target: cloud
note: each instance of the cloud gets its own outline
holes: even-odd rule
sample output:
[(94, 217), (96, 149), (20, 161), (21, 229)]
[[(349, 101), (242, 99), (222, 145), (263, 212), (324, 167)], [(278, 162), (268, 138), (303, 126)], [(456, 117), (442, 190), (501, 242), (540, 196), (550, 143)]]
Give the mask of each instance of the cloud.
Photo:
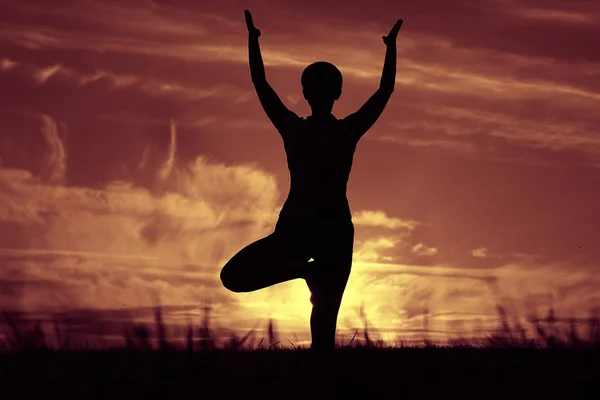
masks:
[(517, 10), (516, 15), (522, 18), (546, 21), (551, 21), (564, 23), (567, 22), (577, 24), (593, 24), (599, 20), (593, 15), (583, 13), (560, 10), (556, 10), (540, 8), (522, 8)]
[(472, 256), (475, 257), (480, 258), (484, 258), (488, 257), (488, 249), (484, 247), (479, 247), (481, 248), (474, 249), (472, 252)]
[(83, 72), (57, 64), (48, 66), (41, 66), (41, 67), (20, 63), (5, 69), (6, 70), (18, 68), (28, 68), (32, 70), (32, 78), (39, 84), (46, 84), (53, 79), (64, 79), (69, 80), (79, 87), (83, 87), (100, 82), (107, 82), (111, 90), (118, 90), (130, 87), (134, 87), (145, 94), (160, 97), (164, 97), (184, 99), (188, 101), (193, 100), (198, 100), (218, 96), (228, 96), (223, 90), (224, 86), (208, 88), (191, 85), (186, 85), (172, 81), (168, 81), (156, 78), (122, 74), (106, 71), (98, 70), (92, 73)]
[(592, 24), (599, 20), (593, 11), (594, 6), (593, 2), (582, 2), (575, 4), (558, 0), (549, 1), (544, 3), (544, 8), (537, 5), (529, 5), (530, 1), (516, 0), (501, 1), (495, 0), (487, 1), (492, 4), (500, 11), (519, 18), (543, 22), (550, 21), (560, 24), (569, 24), (580, 25)]
[[(388, 111), (373, 130), (381, 133), (386, 126), (387, 133), (368, 137), (382, 137), (388, 141), (420, 148), (439, 147), (471, 155), (476, 152), (490, 153), (479, 137), (484, 135), (521, 146), (597, 154), (598, 144), (594, 139), (594, 104), (598, 99), (598, 88), (594, 86), (600, 69), (596, 63), (581, 64), (581, 68), (573, 69), (572, 63), (550, 58), (471, 48), (443, 36), (421, 31), (407, 31), (399, 42), (403, 56), (398, 73), (402, 96), (395, 96), (388, 108), (400, 112), (400, 125), (386, 125)], [(31, 13), (47, 16), (47, 25), (37, 36), (41, 46), (50, 46), (48, 53), (60, 54), (59, 58), (41, 65), (36, 62), (35, 76), (46, 84), (60, 76), (87, 85), (110, 83), (111, 90), (129, 89), (159, 98), (174, 104), (169, 106), (178, 116), (179, 125), (210, 121), (210, 128), (218, 130), (222, 124), (237, 132), (242, 126), (231, 126), (231, 114), (224, 113), (232, 97), (244, 100), (253, 98), (247, 77), (247, 51), (245, 41), (236, 39), (243, 31), (243, 21), (211, 9), (190, 11), (204, 23), (195, 25), (185, 8), (154, 3), (125, 8), (116, 3), (97, 4), (85, 1), (77, 7), (60, 7), (50, 10), (37, 3), (28, 7), (16, 7), (16, 15)], [(269, 46), (264, 45), (265, 61), (281, 96), (296, 98), (298, 83), (290, 78), (314, 58), (330, 57), (350, 76), (345, 93), (355, 92), (340, 109), (342, 113), (354, 111), (373, 90), (381, 72), (382, 53), (373, 54), (376, 26), (369, 22), (356, 31), (336, 26), (336, 36), (330, 35), (331, 26), (317, 22), (307, 29), (300, 20), (292, 19), (289, 26), (270, 39)], [(99, 29), (86, 33), (102, 53), (90, 52), (90, 40), (81, 41), (70, 31), (75, 27), (53, 24), (56, 16), (94, 19)], [(131, 104), (142, 104), (142, 99), (132, 99), (122, 104), (109, 100), (113, 97), (129, 98), (127, 92), (111, 95), (106, 102), (115, 108), (96, 110), (114, 118), (117, 113), (130, 112)], [(108, 15), (137, 15), (136, 23), (124, 26)], [(148, 108), (148, 115), (168, 109), (158, 103)], [(229, 77), (222, 84), (205, 78), (216, 75)], [(162, 29), (164, 40), (147, 40)], [(512, 107), (515, 101), (532, 104), (528, 107)], [(206, 107), (205, 117), (198, 117), (198, 107)], [(540, 117), (528, 110), (545, 110), (546, 114)], [(317, 38), (325, 42), (317, 48), (311, 45)], [(480, 111), (482, 95), (489, 106)], [(416, 136), (424, 131), (433, 132), (432, 137)], [(11, 27), (18, 31), (33, 28), (17, 25)], [(527, 115), (537, 116), (531, 122), (523, 122)], [(122, 36), (107, 35), (107, 31), (115, 30)], [(463, 104), (450, 111), (447, 104)], [(82, 60), (93, 60), (95, 65), (85, 64)], [(545, 72), (542, 78), (538, 72), (541, 67)], [(411, 106), (421, 110), (412, 114)], [(18, 61), (25, 66), (27, 59)]]
[(19, 64), (18, 63), (13, 61), (10, 59), (6, 58), (2, 58), (1, 60), (0, 58), (0, 70), (3, 71), (7, 71), (17, 66)]
[(163, 181), (168, 178), (173, 170), (175, 161), (175, 157), (177, 150), (177, 133), (175, 121), (171, 120), (170, 125), (170, 138), (167, 157), (158, 173), (157, 180)]
[(57, 122), (48, 115), (42, 115), (42, 123), (43, 123), (41, 131), (46, 141), (49, 148), (45, 162), (47, 180), (52, 183), (64, 183), (67, 165), (66, 152), (63, 141), (59, 135), (59, 128)]
[(60, 65), (53, 65), (48, 67), (39, 69), (34, 73), (33, 77), (37, 82), (41, 84), (47, 82), (50, 78), (54, 76), (60, 71), (65, 75), (70, 75), (69, 70), (60, 70), (62, 69)]
[[(573, 262), (541, 264), (531, 268), (532, 259), (525, 259), (516, 263), (510, 263), (491, 271), (483, 269), (460, 268), (361, 262), (353, 269), (354, 281), (360, 288), (355, 288), (356, 301), (360, 300), (373, 305), (366, 308), (371, 319), (382, 320), (383, 314), (390, 316), (396, 314), (396, 327), (423, 327), (424, 318), (428, 318), (429, 329), (448, 329), (448, 322), (454, 318), (445, 318), (446, 313), (461, 313), (457, 319), (465, 322), (465, 329), (475, 329), (474, 321), (478, 319), (479, 328), (490, 330), (497, 328), (496, 304), (503, 304), (511, 318), (524, 318), (533, 310), (538, 314), (546, 312), (552, 301), (557, 315), (571, 315), (577, 318), (585, 318), (590, 308), (598, 304), (600, 299), (592, 289), (598, 283), (592, 271), (574, 273), (563, 267)], [(375, 304), (386, 304), (386, 310), (379, 311)], [(588, 305), (582, 308), (581, 304)]]
[[(477, 152), (478, 150), (476, 145), (463, 141), (457, 140), (431, 139), (414, 138), (391, 135), (381, 136), (376, 139), (384, 142), (400, 144), (416, 147), (426, 148), (431, 147), (438, 147), (454, 151), (460, 153), (472, 154)], [(405, 125), (403, 129), (407, 128)]]
[(418, 255), (425, 256), (432, 256), (438, 253), (438, 249), (434, 247), (430, 247), (422, 243), (417, 243), (419, 244), (414, 245), (411, 250), (412, 252)]
[(392, 229), (404, 228), (410, 230), (414, 229), (419, 224), (414, 221), (407, 221), (397, 218), (389, 217), (384, 211), (378, 210), (362, 210), (354, 213), (352, 219), (354, 224), (361, 226), (378, 227)]
[(57, 309), (130, 307), (151, 304), (157, 296), (165, 304), (216, 302), (219, 307), (235, 307), (236, 302), (218, 281), (218, 270), (227, 258), (251, 241), (265, 235), (277, 217), (278, 189), (274, 178), (254, 165), (229, 165), (208, 161), (201, 157), (186, 165), (177, 160), (177, 124), (171, 123), (170, 145), (161, 164), (153, 171), (155, 184), (150, 188), (144, 188), (127, 181), (114, 181), (95, 189), (64, 184), (67, 152), (58, 132), (58, 124), (50, 115), (44, 115), (42, 131), (46, 147), (44, 158), (45, 174), (37, 176), (28, 171), (0, 169), (0, 228), (3, 237), (11, 235), (11, 229), (29, 227), (28, 232), (9, 248), (0, 248), (0, 277), (4, 291), (3, 303), (6, 307), (32, 311)]
[(399, 240), (394, 238), (379, 237), (374, 239), (369, 239), (361, 243), (354, 252), (354, 260), (361, 262), (380, 262), (391, 261), (392, 257), (385, 255), (385, 251), (394, 248), (399, 242)]

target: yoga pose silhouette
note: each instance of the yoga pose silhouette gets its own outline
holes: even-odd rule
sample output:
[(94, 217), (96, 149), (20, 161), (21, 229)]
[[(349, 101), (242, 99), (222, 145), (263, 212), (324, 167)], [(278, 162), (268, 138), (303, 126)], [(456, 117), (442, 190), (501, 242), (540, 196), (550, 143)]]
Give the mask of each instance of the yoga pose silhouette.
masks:
[(313, 305), (310, 322), (313, 349), (331, 349), (335, 347), (335, 335), (338, 312), (351, 269), (354, 239), (354, 228), (346, 193), (353, 157), (358, 141), (376, 121), (383, 111), (394, 90), (396, 70), (396, 40), (403, 21), (398, 19), (388, 36), (383, 36), (386, 52), (382, 75), (379, 88), (359, 110), (343, 119), (338, 119), (331, 114), (334, 103), (342, 94), (342, 74), (334, 65), (322, 61), (311, 64), (304, 71), (301, 78), (304, 97), (310, 105), (313, 114), (304, 119), (289, 111), (267, 81), (259, 44), (260, 30), (255, 27), (250, 12), (246, 9), (245, 16), (248, 30), (249, 62), (252, 81), (265, 112), (282, 137), (291, 178), (289, 194), (281, 211), (273, 233), (243, 248), (222, 268), (220, 277), (224, 286), (234, 292), (250, 292), (297, 278), (305, 279), (311, 294), (310, 300)]

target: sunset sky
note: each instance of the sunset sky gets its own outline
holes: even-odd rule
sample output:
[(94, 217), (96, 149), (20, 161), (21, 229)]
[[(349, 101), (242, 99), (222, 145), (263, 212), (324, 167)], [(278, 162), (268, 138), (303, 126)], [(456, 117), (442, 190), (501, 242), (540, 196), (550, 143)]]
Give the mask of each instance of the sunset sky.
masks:
[(79, 311), (80, 333), (120, 334), (119, 328), (109, 329), (118, 309), (134, 318), (152, 317), (145, 307), (168, 305), (165, 318), (174, 323), (200, 322), (202, 305), (211, 304), (217, 325), (242, 332), (275, 317), (284, 340), (307, 339), (310, 293), (302, 280), (247, 294), (234, 294), (222, 287), (218, 273), (223, 264), (243, 246), (271, 233), (290, 185), (282, 139), (261, 109), (249, 76), (244, 10), (249, 8), (262, 35), (260, 41), (268, 80), (288, 107), (303, 117), (311, 111), (301, 95), (300, 75), (305, 66), (320, 59), (334, 63), (344, 74), (343, 94), (332, 111), (339, 119), (358, 109), (378, 87), (385, 49), (382, 39), (399, 17), (405, 21), (398, 38), (398, 66), (395, 92), (381, 118), (358, 144), (347, 192), (356, 228), (353, 269), (338, 320), (338, 334), (348, 336), (363, 323), (360, 307), (384, 338), (420, 336), (426, 326), (431, 337), (469, 336), (497, 325), (496, 303), (501, 300), (515, 315), (544, 314), (553, 305), (558, 316), (586, 318), (591, 308), (600, 306), (600, 2), (593, 0), (252, 1), (142, 0), (0, 0), (0, 308), (30, 312)]

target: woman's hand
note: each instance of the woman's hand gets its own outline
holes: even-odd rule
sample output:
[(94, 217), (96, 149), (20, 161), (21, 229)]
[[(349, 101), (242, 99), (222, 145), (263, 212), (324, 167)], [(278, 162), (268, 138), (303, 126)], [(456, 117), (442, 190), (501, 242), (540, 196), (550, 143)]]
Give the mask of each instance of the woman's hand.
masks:
[(403, 22), (403, 20), (402, 19), (398, 19), (388, 35), (389, 36), (383, 36), (382, 38), (384, 42), (387, 46), (395, 45), (398, 34)]
[(245, 10), (245, 18), (248, 31), (250, 36), (258, 38), (261, 34), (260, 30), (255, 27), (253, 22), (252, 15), (249, 11), (250, 10)]

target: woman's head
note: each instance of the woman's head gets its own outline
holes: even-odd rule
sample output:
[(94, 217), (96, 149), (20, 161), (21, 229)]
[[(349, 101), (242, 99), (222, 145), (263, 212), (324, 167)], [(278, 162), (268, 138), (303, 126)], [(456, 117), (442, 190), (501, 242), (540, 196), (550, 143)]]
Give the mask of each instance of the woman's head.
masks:
[(303, 89), (304, 96), (311, 106), (326, 103), (324, 104), (332, 103), (341, 96), (343, 79), (340, 70), (329, 62), (320, 61), (309, 65), (302, 73), (301, 81)]

